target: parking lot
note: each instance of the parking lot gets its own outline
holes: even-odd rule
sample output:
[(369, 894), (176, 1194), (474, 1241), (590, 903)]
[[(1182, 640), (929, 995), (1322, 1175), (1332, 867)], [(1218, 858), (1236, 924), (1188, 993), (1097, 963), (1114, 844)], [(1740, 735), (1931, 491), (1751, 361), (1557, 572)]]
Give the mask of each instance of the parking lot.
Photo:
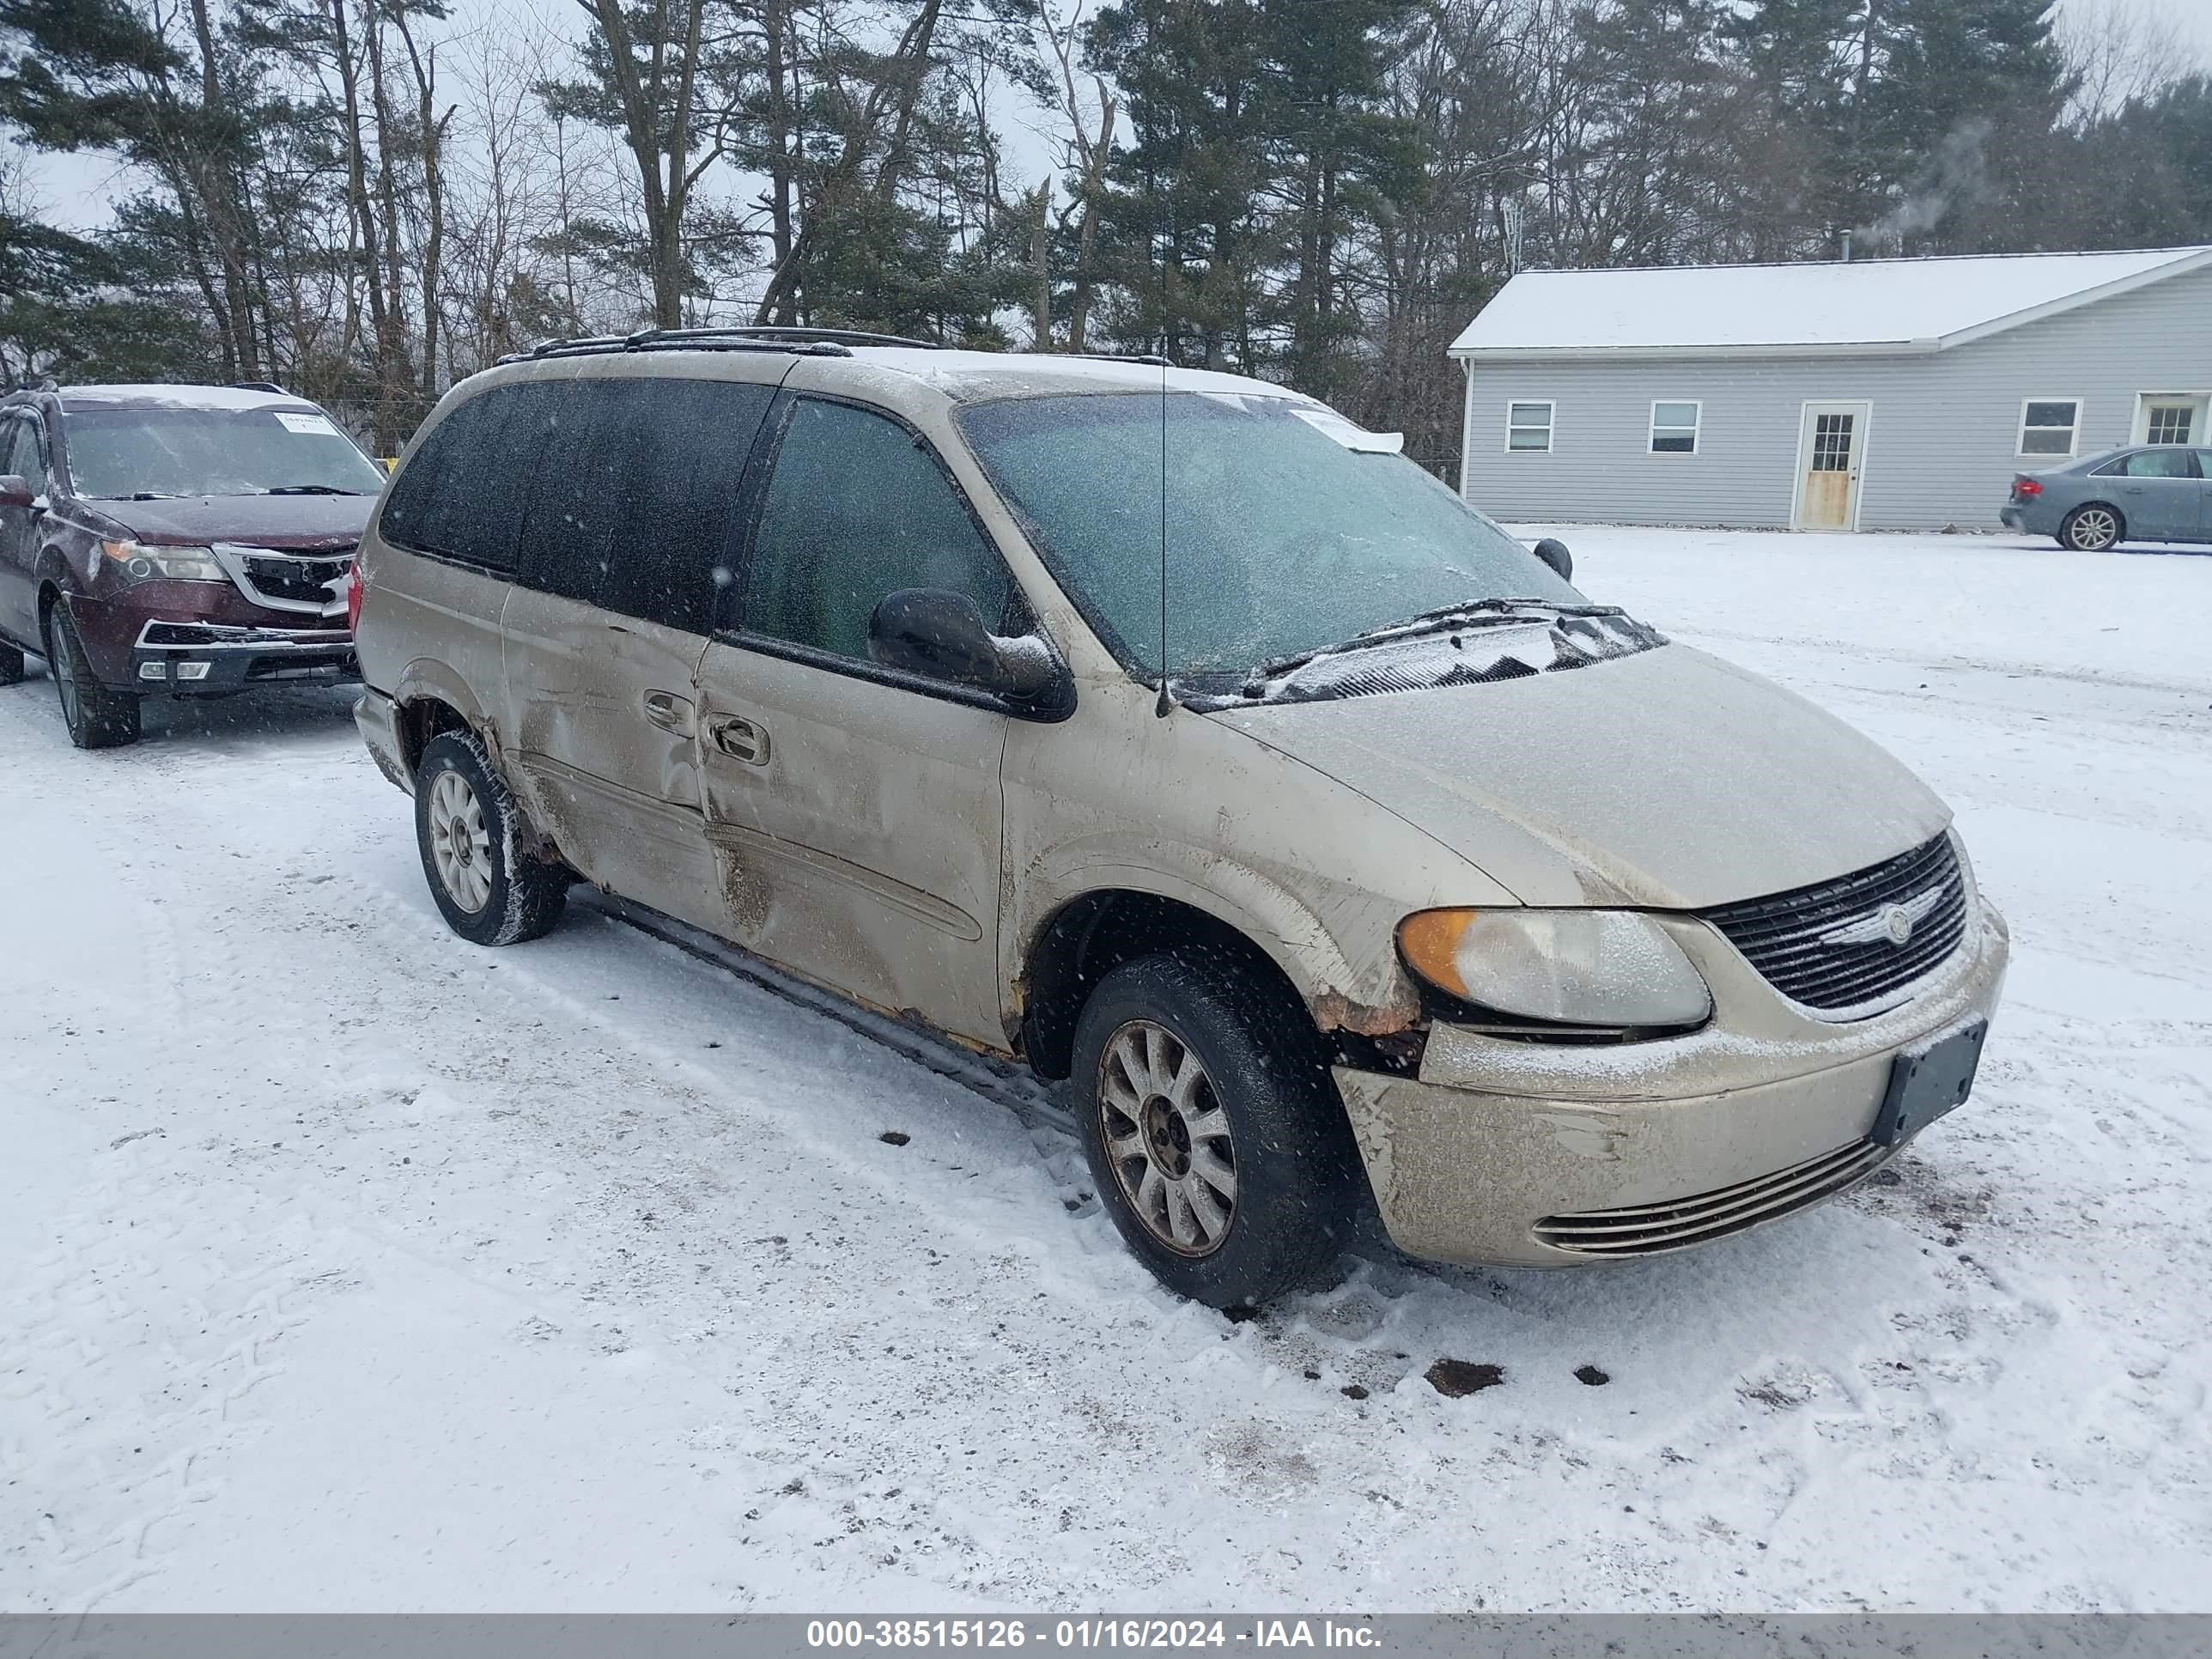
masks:
[[(304, 692), (149, 714), (145, 744), (106, 755), (71, 751), (42, 678), (0, 695), (0, 1603), (16, 1609), (1244, 1608), (2174, 1610), (2212, 1553), (2212, 556), (2077, 554), (1996, 536), (1854, 538), (1528, 526), (1570, 543), (1585, 592), (1791, 686), (1888, 744), (1954, 804), (1984, 889), (2010, 918), (2017, 956), (1976, 1096), (1871, 1186), (1811, 1214), (1702, 1251), (1581, 1275), (1449, 1272), (1367, 1249), (1331, 1285), (1242, 1323), (1170, 1297), (1123, 1253), (1048, 1101), (1015, 1084), (825, 1014), (783, 985), (688, 951), (584, 902), (546, 941), (490, 953), (452, 937), (427, 896), (406, 802), (369, 764), (339, 696)], [(1500, 1367), (1499, 1385), (1447, 1399), (1423, 1375), (1440, 1358)]]

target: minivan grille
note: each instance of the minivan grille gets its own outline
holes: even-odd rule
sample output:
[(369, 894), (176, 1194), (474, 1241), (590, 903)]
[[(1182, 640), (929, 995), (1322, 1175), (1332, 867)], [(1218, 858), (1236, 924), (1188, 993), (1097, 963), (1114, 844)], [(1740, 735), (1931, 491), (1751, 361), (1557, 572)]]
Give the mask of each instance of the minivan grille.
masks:
[(1806, 1208), (1848, 1188), (1885, 1160), (1888, 1149), (1863, 1139), (1791, 1166), (1720, 1189), (1657, 1203), (1548, 1217), (1534, 1224), (1534, 1238), (1553, 1248), (1595, 1258), (1633, 1256), (1664, 1253), (1715, 1240)]
[[(1964, 874), (1948, 833), (1899, 857), (1842, 878), (1701, 913), (1779, 992), (1818, 1012), (1844, 1014), (1883, 999), (1936, 968), (1956, 951), (1964, 937), (1966, 911)], [(1901, 914), (1902, 944), (1887, 928)]]

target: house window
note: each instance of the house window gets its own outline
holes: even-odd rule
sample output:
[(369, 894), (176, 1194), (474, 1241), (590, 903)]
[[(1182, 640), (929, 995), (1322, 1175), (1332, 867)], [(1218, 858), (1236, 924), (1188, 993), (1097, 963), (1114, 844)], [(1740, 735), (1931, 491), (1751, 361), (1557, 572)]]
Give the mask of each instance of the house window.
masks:
[(2031, 399), (2024, 400), (2016, 453), (2022, 457), (2071, 457), (2075, 454), (2080, 420), (2081, 399)]
[(1654, 402), (1651, 406), (1649, 447), (1652, 453), (1697, 453), (1702, 403), (1696, 401)]
[(2195, 409), (2191, 404), (2154, 404), (2148, 409), (2147, 442), (2153, 445), (2188, 445), (2191, 441)]
[(1508, 449), (1516, 451), (1548, 451), (1552, 448), (1554, 404), (1548, 402), (1518, 402), (1509, 404)]

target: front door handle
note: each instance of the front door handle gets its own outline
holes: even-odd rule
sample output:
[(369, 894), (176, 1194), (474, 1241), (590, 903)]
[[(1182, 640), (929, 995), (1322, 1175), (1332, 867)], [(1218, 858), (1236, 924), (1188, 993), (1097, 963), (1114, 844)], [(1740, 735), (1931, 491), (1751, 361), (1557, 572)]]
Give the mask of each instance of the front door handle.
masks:
[(749, 720), (732, 716), (711, 722), (708, 731), (715, 747), (726, 755), (742, 763), (753, 765), (767, 765), (771, 752), (768, 732)]
[(649, 690), (643, 694), (643, 710), (648, 721), (657, 726), (681, 736), (690, 736), (694, 729), (694, 706), (691, 700), (665, 690)]

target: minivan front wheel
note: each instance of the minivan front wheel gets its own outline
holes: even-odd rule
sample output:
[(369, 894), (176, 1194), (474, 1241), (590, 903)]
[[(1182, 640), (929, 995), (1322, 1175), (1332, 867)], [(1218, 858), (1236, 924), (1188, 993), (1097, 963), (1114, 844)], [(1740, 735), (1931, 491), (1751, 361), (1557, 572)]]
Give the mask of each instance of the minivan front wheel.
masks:
[(2124, 524), (2118, 510), (2100, 503), (2089, 503), (2071, 510), (2062, 522), (2058, 538), (2062, 545), (2071, 550), (2091, 552), (2106, 550), (2118, 543), (2124, 536)]
[(568, 877), (565, 870), (530, 855), (520, 812), (479, 738), (471, 732), (446, 732), (425, 744), (416, 777), (416, 818), (422, 866), (434, 901), (452, 930), (477, 945), (501, 945), (540, 938), (556, 924), (565, 906)]
[(1126, 963), (1100, 981), (1078, 1023), (1073, 1079), (1084, 1145), (1097, 1191), (1128, 1248), (1170, 1290), (1215, 1308), (1256, 1306), (1297, 1286), (1327, 1264), (1349, 1238), (1358, 1213), (1356, 1161), (1340, 1101), (1302, 1009), (1280, 1009), (1230, 969), (1166, 953)]

